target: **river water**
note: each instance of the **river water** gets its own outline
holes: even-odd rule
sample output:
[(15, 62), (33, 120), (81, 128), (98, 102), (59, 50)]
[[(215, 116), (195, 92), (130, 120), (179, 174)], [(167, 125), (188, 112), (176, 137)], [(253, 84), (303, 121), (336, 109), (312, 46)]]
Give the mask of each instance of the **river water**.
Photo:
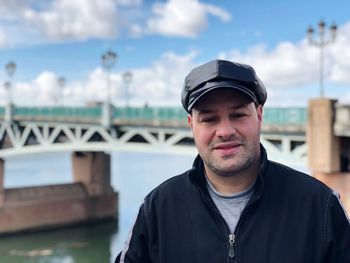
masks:
[[(4, 237), (0, 237), (0, 263), (106, 263), (113, 262), (117, 254), (121, 250), (136, 216), (139, 207), (145, 195), (161, 182), (191, 167), (194, 156), (188, 156), (164, 154), (125, 152), (113, 152), (112, 157), (112, 184), (115, 190), (119, 192), (119, 222), (106, 222), (98, 224), (48, 231)], [(10, 158), (5, 161), (5, 188), (72, 182), (70, 153), (56, 153), (54, 154), (44, 154)]]

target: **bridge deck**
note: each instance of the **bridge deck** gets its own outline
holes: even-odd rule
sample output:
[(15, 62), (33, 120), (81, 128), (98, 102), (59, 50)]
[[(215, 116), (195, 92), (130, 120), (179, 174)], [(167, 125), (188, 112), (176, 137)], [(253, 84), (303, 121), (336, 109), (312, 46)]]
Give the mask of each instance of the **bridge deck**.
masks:
[[(183, 127), (187, 127), (187, 114), (181, 107), (112, 107), (112, 123), (122, 125), (143, 125), (160, 126)], [(100, 124), (103, 116), (103, 110), (101, 106), (96, 106), (92, 107), (13, 107), (12, 112), (12, 118), (16, 121), (35, 121), (54, 122), (77, 123)], [(270, 129), (283, 128), (304, 130), (307, 120), (307, 112), (306, 108), (291, 107), (287, 108), (264, 108), (263, 124)], [(0, 107), (0, 120), (5, 120), (5, 109)]]

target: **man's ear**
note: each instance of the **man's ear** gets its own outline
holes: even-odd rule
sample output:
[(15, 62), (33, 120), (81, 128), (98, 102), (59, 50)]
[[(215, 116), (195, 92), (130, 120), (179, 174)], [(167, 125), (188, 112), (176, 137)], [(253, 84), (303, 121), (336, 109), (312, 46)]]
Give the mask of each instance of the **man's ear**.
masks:
[(189, 113), (187, 117), (188, 125), (191, 129), (192, 131), (193, 123), (193, 118), (192, 113)]
[(263, 107), (262, 105), (258, 105), (256, 108), (258, 120), (259, 122), (259, 127), (261, 130), (262, 125), (263, 115)]

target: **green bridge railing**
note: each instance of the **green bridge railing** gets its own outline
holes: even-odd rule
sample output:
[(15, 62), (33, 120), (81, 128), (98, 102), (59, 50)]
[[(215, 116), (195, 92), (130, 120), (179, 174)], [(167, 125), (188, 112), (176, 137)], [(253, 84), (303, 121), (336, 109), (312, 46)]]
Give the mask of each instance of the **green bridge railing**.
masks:
[[(55, 121), (61, 121), (92, 122), (97, 123), (101, 120), (103, 112), (101, 106), (96, 106), (92, 107), (14, 107), (13, 116), (14, 120), (32, 120)], [(129, 121), (145, 123), (150, 122), (173, 122), (185, 124), (187, 123), (187, 114), (181, 107), (112, 107), (112, 116), (113, 122), (125, 122)], [(263, 121), (264, 125), (279, 125), (284, 126), (288, 125), (305, 126), (307, 121), (307, 109), (302, 107), (287, 107), (285, 108), (264, 108)], [(0, 118), (4, 120), (5, 112), (4, 107), (0, 107)]]
[(58, 119), (75, 117), (73, 118), (79, 118), (86, 119), (84, 118), (95, 119), (99, 119), (102, 115), (102, 111), (101, 107), (95, 106), (97, 107), (16, 107), (14, 111), (14, 117), (28, 118), (29, 117), (40, 117)]

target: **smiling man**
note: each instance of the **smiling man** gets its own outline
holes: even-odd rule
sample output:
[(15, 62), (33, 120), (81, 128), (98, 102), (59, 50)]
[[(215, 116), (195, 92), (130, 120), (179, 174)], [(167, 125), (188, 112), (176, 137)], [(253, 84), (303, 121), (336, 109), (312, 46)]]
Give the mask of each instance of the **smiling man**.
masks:
[(228, 194), (242, 191), (255, 182), (259, 167), (260, 159), (260, 145), (259, 140), (262, 115), (262, 105), (256, 106), (252, 101), (252, 99), (238, 91), (228, 88), (221, 89), (208, 92), (203, 98), (199, 99), (188, 118), (188, 119), (198, 151), (204, 163), (206, 176), (213, 185), (219, 192)]
[(139, 263), (219, 263), (230, 262), (255, 263), (259, 262), (274, 263), (302, 262), (313, 263), (333, 263), (350, 262), (350, 224), (337, 196), (326, 186), (312, 177), (277, 163), (268, 160), (265, 149), (260, 143), (260, 133), (262, 122), (263, 106), (267, 98), (266, 89), (256, 74), (252, 67), (223, 60), (214, 60), (193, 69), (186, 78), (182, 93), (182, 103), (188, 114), (188, 121), (199, 153), (191, 169), (162, 183), (147, 196), (140, 208), (138, 216), (123, 250), (114, 262)]

